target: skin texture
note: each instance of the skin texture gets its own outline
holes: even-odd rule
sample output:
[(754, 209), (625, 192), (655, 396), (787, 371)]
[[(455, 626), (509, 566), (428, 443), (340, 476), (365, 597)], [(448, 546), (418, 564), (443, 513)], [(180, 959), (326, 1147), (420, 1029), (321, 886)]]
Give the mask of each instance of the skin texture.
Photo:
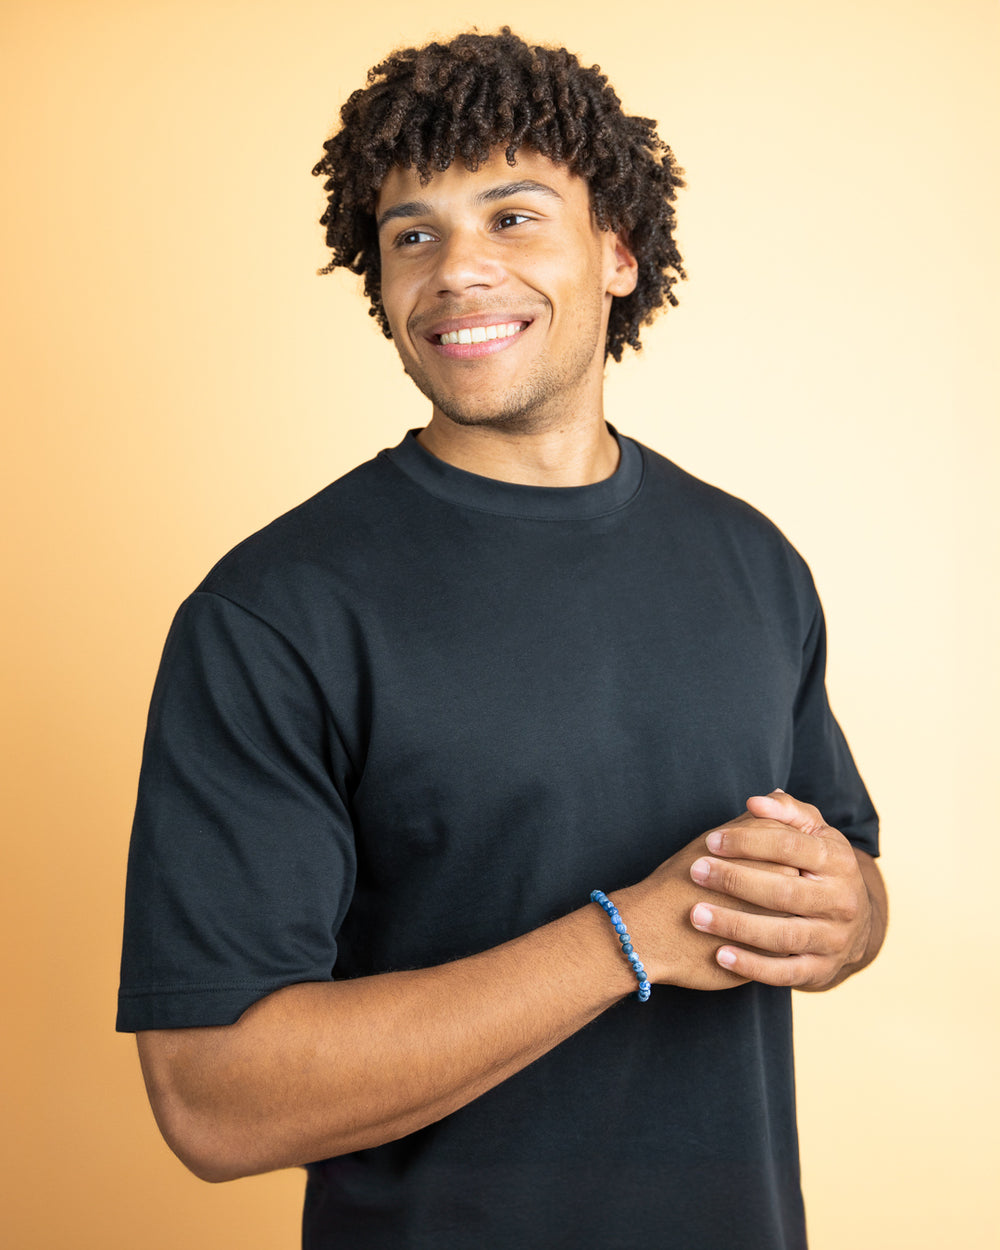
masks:
[[(153, 1111), (168, 1143), (196, 1174), (213, 1182), (321, 1159), (399, 1138), (454, 1111), (518, 1071), (635, 990), (635, 978), (602, 911), (592, 904), (492, 950), (442, 966), (347, 981), (291, 985), (255, 1003), (233, 1026), (148, 1031), (138, 1035), (139, 1053)], [(526, 152), (514, 170), (493, 160), (473, 173), (450, 169), (424, 186), (402, 169), (388, 176), (378, 202), (385, 302), (402, 363), (434, 407), (421, 438), (432, 453), (463, 469), (513, 482), (569, 486), (600, 480), (615, 470), (618, 449), (602, 418), (603, 338), (612, 299), (632, 289), (635, 261), (621, 237), (596, 227), (585, 182), (544, 158)], [(875, 863), (824, 822), (818, 810), (779, 792), (749, 799), (746, 812), (695, 839), (642, 881), (613, 892), (652, 982), (720, 992), (748, 980), (817, 990), (836, 985), (875, 957), (885, 931), (885, 892)], [(527, 329), (498, 351), (442, 351), (434, 332), (491, 321), (527, 323)], [(559, 984), (537, 974), (554, 949), (560, 952)], [(511, 180), (545, 186), (509, 191)]]
[[(396, 169), (387, 177), (377, 201), (384, 305), (404, 368), (433, 405), (431, 419), (420, 440), (439, 457), (471, 471), (527, 484), (576, 485), (610, 476), (617, 464), (617, 446), (603, 423), (604, 340), (613, 297), (630, 293), (636, 282), (636, 261), (619, 235), (599, 229), (591, 211), (587, 183), (540, 155), (524, 150), (513, 168), (498, 154), (474, 173), (455, 165), (423, 186), (413, 169)], [(527, 327), (496, 349), (476, 355), (437, 344), (436, 331), (491, 323), (523, 323)]]

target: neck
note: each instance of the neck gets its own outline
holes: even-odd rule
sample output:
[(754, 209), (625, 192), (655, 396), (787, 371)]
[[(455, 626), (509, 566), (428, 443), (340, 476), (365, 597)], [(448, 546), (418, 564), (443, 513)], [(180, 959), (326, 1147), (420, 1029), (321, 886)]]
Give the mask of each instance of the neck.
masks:
[(418, 435), (419, 442), (437, 458), (465, 471), (514, 484), (551, 487), (570, 487), (593, 484), (611, 477), (618, 465), (619, 449), (601, 415), (584, 422), (572, 422), (538, 431), (511, 431), (488, 427), (459, 425), (435, 410), (430, 422)]

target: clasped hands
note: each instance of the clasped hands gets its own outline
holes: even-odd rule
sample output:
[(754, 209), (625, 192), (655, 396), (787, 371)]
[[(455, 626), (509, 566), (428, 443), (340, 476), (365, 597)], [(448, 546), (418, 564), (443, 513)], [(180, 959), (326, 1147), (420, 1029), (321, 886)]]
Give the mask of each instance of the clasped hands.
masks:
[(699, 837), (660, 866), (649, 878), (624, 892), (620, 903), (652, 980), (697, 989), (721, 989), (751, 981), (817, 990), (838, 982), (865, 959), (873, 928), (873, 906), (857, 852), (840, 832), (826, 824), (817, 809), (779, 790), (749, 799), (744, 814)]
[[(819, 810), (780, 791), (748, 799), (747, 814), (706, 834), (705, 845), (712, 855), (699, 857), (689, 869), (693, 881), (709, 890), (764, 910), (750, 911), (701, 901), (691, 909), (690, 922), (699, 932), (725, 940), (714, 955), (719, 965), (742, 979), (775, 985), (819, 988), (832, 982), (847, 965), (861, 961), (866, 951), (872, 920), (871, 900), (853, 847), (841, 833), (825, 824)], [(774, 871), (774, 865), (794, 871)]]

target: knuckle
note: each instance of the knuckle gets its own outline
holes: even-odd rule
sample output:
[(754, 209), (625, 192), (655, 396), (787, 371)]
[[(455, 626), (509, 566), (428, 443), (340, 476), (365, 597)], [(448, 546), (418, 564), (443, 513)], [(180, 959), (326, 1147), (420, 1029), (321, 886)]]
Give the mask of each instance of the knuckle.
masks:
[(816, 963), (807, 983), (811, 988), (821, 988), (827, 985), (834, 979), (835, 973), (834, 966), (827, 961)]
[(728, 926), (731, 938), (738, 942), (751, 944), (752, 926), (748, 918), (748, 913), (740, 912), (735, 912)]
[(799, 878), (776, 876), (772, 889), (772, 895), (768, 905), (771, 909), (777, 911), (794, 913), (798, 910), (797, 906), (798, 884)]
[(821, 843), (824, 863), (837, 868), (845, 872), (852, 870), (856, 863), (853, 851), (846, 840), (826, 840)]
[(793, 830), (786, 830), (781, 837), (777, 838), (772, 844), (770, 848), (776, 861), (787, 868), (792, 865), (791, 871), (797, 875), (808, 854), (808, 844), (805, 836)]
[(799, 962), (795, 957), (775, 961), (777, 965), (772, 983), (779, 986), (790, 987), (801, 983), (801, 974)]
[(790, 830), (783, 830), (778, 840), (777, 851), (782, 862), (794, 862), (800, 852), (801, 846), (801, 836), (794, 831)]
[(851, 896), (846, 896), (838, 901), (832, 909), (833, 918), (842, 924), (849, 925), (855, 924), (861, 915), (861, 909), (858, 898)]
[(805, 988), (818, 988), (826, 984), (831, 978), (826, 962), (814, 956), (804, 955), (795, 960), (796, 968), (796, 978), (793, 983), (796, 987)]
[(803, 953), (808, 947), (801, 926), (791, 921), (785, 921), (779, 931), (779, 939), (782, 951), (790, 955), (797, 955)]
[(816, 871), (820, 873), (825, 873), (829, 871), (834, 850), (829, 842), (822, 840), (815, 840), (815, 844), (813, 848), (813, 854), (816, 866)]

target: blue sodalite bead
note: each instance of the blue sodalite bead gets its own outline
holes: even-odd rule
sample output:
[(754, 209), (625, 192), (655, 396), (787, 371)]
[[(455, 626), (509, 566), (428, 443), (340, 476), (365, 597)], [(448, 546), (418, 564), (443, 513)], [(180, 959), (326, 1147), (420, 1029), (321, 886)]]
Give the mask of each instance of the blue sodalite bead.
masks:
[(636, 975), (639, 983), (637, 998), (642, 1002), (648, 1001), (651, 993), (651, 984), (646, 977), (645, 969), (631, 943), (631, 938), (618, 910), (609, 898), (601, 890), (593, 890), (590, 896), (591, 901), (597, 903), (607, 913), (622, 946), (622, 950)]

